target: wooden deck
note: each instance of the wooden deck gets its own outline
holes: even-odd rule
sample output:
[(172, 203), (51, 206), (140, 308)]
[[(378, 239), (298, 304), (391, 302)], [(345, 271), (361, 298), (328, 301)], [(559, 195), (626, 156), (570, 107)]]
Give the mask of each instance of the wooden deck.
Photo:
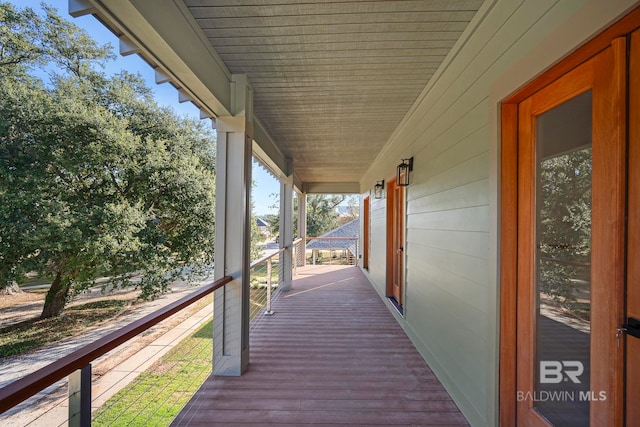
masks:
[(359, 269), (355, 267), (309, 266), (299, 270), (292, 291), (280, 294), (273, 304), (274, 316), (260, 318), (252, 328), (250, 346), (250, 367), (242, 377), (210, 377), (173, 422), (173, 426), (295, 426), (303, 425), (324, 426), (467, 426), (467, 422)]

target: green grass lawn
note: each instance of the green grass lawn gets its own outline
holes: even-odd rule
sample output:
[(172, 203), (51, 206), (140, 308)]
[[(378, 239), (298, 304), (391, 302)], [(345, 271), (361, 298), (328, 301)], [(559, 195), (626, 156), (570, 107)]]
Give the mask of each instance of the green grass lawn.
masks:
[[(94, 413), (92, 425), (124, 427), (135, 426), (143, 427), (150, 426), (168, 426), (204, 382), (211, 373), (213, 349), (213, 323), (212, 318), (198, 330), (184, 339), (131, 383), (116, 394)], [(266, 299), (266, 288), (251, 288), (250, 315), (251, 320), (260, 313)], [(212, 297), (208, 297), (203, 300), (212, 303)]]
[(185, 404), (210, 374), (212, 367), (213, 341), (213, 327), (211, 319), (197, 331), (182, 341), (129, 385), (112, 397), (94, 415), (92, 426), (168, 426)]

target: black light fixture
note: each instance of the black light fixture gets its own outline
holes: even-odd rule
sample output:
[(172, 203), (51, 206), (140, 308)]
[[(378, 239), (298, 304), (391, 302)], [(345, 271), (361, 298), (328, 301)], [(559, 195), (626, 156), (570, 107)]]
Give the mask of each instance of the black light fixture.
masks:
[(402, 159), (402, 163), (398, 165), (397, 170), (397, 179), (396, 184), (399, 186), (408, 186), (410, 181), (409, 180), (409, 172), (413, 170), (413, 157), (407, 159)]
[(384, 184), (384, 180), (377, 182), (374, 187), (374, 198), (377, 199), (382, 199), (383, 197)]

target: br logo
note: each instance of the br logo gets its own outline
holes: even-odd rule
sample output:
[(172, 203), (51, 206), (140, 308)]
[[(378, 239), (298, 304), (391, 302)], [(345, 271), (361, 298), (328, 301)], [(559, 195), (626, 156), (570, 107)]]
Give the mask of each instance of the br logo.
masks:
[(578, 361), (540, 361), (540, 383), (555, 384), (560, 383), (568, 379), (575, 383), (581, 383), (578, 377), (584, 372), (584, 367), (582, 362)]

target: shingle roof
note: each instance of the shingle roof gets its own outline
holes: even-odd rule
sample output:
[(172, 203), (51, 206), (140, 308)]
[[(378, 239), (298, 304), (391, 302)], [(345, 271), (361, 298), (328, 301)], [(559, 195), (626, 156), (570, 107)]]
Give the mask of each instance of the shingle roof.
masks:
[[(337, 249), (348, 249), (352, 254), (356, 255), (356, 240), (334, 240), (330, 241), (316, 240), (312, 240), (306, 245), (307, 249), (318, 249), (322, 250)], [(347, 238), (355, 238), (359, 237), (359, 219), (355, 219), (336, 228), (318, 237)]]

